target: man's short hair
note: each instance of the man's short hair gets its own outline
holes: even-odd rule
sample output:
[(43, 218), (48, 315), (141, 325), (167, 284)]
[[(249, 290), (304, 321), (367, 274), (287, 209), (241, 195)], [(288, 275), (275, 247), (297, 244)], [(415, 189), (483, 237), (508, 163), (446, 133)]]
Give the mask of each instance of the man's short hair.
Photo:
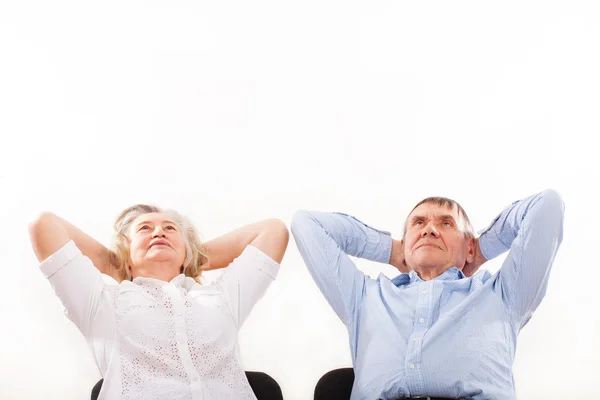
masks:
[(454, 200), (445, 197), (433, 196), (434, 197), (429, 197), (422, 200), (414, 207), (408, 215), (404, 223), (403, 236), (404, 238), (406, 234), (408, 222), (408, 218), (416, 208), (423, 204), (428, 204), (430, 203), (445, 207), (449, 209), (453, 209), (456, 206), (459, 214), (462, 218), (464, 222), (465, 234), (468, 238), (474, 238), (475, 236), (473, 228), (469, 218), (465, 211), (459, 203)]

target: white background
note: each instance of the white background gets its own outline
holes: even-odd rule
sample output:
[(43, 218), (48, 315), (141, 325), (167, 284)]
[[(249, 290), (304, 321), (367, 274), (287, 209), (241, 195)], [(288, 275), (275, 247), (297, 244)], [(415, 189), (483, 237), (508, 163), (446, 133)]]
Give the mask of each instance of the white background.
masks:
[[(508, 203), (549, 187), (559, 190), (566, 205), (564, 241), (555, 262), (546, 298), (528, 326), (521, 332), (514, 371), (519, 399), (553, 399), (576, 394), (600, 399), (600, 318), (598, 294), (599, 177), (597, 136), (600, 126), (600, 11), (595, 2), (511, 1), (498, 2), (304, 1), (102, 1), (6, 1), (0, 7), (0, 262), (2, 277), (0, 293), (0, 399), (86, 399), (100, 375), (81, 335), (62, 313), (62, 306), (39, 271), (28, 240), (27, 223), (42, 210), (53, 210), (108, 246), (114, 217), (124, 208), (141, 201), (175, 209), (192, 218), (206, 240), (261, 218), (278, 217), (288, 223), (297, 208), (346, 211), (377, 227), (400, 235), (403, 219), (417, 201), (429, 195), (444, 195), (460, 201), (480, 230)], [(280, 275), (239, 333), (245, 368), (268, 372), (281, 384), (286, 400), (310, 400), (317, 379), (328, 370), (350, 364), (346, 332), (312, 282), (291, 239)], [(375, 277), (380, 272), (394, 276), (392, 267), (361, 261), (359, 267)], [(486, 266), (493, 271), (500, 266), (502, 256)]]

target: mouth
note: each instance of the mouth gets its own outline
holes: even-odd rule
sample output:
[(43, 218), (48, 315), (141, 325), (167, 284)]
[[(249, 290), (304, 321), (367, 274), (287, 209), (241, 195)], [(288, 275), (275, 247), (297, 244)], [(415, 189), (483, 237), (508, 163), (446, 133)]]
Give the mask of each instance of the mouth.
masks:
[(423, 247), (434, 247), (440, 249), (442, 248), (438, 246), (433, 243), (425, 243), (420, 245), (417, 248), (417, 249)]
[(170, 246), (167, 241), (162, 240), (158, 240), (156, 241), (151, 243), (149, 247), (150, 248), (157, 246), (165, 246), (170, 247)]

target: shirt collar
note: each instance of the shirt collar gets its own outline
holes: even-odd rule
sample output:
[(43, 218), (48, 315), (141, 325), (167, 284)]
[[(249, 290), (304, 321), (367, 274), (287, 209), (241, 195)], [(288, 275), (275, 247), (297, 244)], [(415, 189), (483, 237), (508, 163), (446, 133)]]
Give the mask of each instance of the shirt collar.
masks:
[[(407, 274), (401, 274), (397, 276), (392, 279), (392, 283), (397, 287), (413, 283), (424, 282), (414, 270), (412, 270)], [(437, 280), (448, 281), (457, 280), (465, 278), (465, 276), (462, 271), (455, 267), (451, 267), (443, 272), (442, 274), (432, 280)]]
[(176, 286), (183, 286), (186, 280), (186, 276), (184, 274), (180, 274), (175, 277), (169, 282), (166, 282), (158, 279), (146, 277), (137, 277), (132, 280), (132, 282), (139, 285), (141, 284), (148, 283), (153, 284), (153, 286), (161, 286), (168, 283), (172, 284)]

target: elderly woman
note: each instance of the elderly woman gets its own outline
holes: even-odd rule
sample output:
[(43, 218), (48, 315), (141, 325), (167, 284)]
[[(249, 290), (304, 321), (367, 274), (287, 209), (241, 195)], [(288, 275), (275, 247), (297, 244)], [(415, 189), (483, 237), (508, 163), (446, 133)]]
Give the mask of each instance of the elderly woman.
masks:
[[(42, 271), (65, 307), (67, 315), (87, 339), (104, 381), (99, 399), (256, 399), (240, 364), (237, 332), (254, 305), (263, 295), (276, 276), (288, 242), (288, 230), (282, 221), (271, 219), (245, 226), (206, 243), (200, 243), (195, 230), (189, 221), (177, 213), (145, 205), (136, 205), (123, 211), (115, 223), (116, 238), (111, 251), (66, 221), (51, 213), (44, 213), (30, 225), (31, 241)], [(203, 285), (198, 282), (202, 271), (226, 268), (223, 273), (213, 284)]]

